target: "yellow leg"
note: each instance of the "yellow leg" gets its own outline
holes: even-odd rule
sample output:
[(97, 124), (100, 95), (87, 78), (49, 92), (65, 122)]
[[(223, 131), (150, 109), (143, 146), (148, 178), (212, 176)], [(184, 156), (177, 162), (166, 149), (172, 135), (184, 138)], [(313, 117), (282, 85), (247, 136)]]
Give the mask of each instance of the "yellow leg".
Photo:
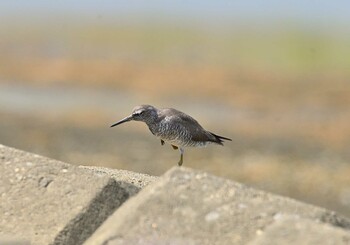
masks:
[(183, 162), (183, 156), (181, 153), (180, 160), (178, 163), (178, 166), (182, 166)]
[(180, 161), (178, 162), (178, 166), (182, 166), (183, 162), (183, 157), (184, 149), (180, 147), (179, 149), (180, 151)]

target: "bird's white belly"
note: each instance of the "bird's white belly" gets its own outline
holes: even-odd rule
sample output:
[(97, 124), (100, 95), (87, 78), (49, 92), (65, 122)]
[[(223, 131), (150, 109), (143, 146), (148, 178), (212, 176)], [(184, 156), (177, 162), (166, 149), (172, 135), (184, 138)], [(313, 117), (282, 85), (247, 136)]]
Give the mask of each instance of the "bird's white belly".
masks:
[(181, 140), (173, 139), (175, 140), (162, 139), (160, 136), (160, 139), (169, 144), (179, 147), (203, 147), (207, 146), (210, 142), (192, 142), (192, 144), (186, 143)]
[(182, 141), (178, 140), (174, 139), (176, 140), (172, 140), (162, 139), (163, 141), (167, 143), (178, 147), (183, 147), (187, 145), (184, 145)]

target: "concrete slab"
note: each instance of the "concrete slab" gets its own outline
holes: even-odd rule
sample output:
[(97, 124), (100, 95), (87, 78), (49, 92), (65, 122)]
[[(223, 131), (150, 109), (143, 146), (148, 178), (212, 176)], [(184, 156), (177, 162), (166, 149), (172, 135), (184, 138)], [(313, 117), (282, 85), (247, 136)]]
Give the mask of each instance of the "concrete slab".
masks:
[(341, 229), (325, 223), (322, 223), (307, 219), (303, 219), (299, 217), (287, 215), (278, 219), (274, 223), (267, 227), (265, 231), (258, 235), (256, 239), (248, 245), (268, 245), (275, 244), (296, 245), (294, 244), (303, 245), (346, 245), (350, 244), (350, 232), (347, 230)]
[(23, 240), (19, 239), (16, 237), (8, 237), (0, 236), (0, 244), (3, 245), (30, 245), (30, 242), (28, 241)]
[(188, 245), (193, 244), (246, 244), (262, 232), (281, 215), (290, 214), (344, 228), (350, 228), (350, 221), (330, 211), (283, 197), (250, 188), (226, 179), (219, 178), (206, 173), (183, 168), (174, 167), (156, 182), (146, 187), (135, 196), (131, 198), (126, 202), (109, 218), (102, 225), (84, 244), (89, 245), (102, 244), (106, 245), (125, 244), (174, 244), (179, 245), (184, 244)]
[[(4, 146), (0, 144), (0, 236), (14, 236), (22, 240), (31, 241), (31, 244), (82, 244), (99, 226), (117, 208), (127, 199), (139, 190), (139, 186), (122, 181), (118, 181), (107, 174), (98, 173), (94, 170), (89, 170)], [(146, 177), (142, 177), (140, 181), (145, 182)], [(136, 180), (138, 176), (132, 175)]]
[(79, 168), (92, 172), (97, 175), (103, 176), (107, 176), (115, 180), (124, 188), (131, 194), (135, 194), (137, 193), (143, 188), (149, 184), (157, 180), (159, 177), (149, 175), (145, 174), (137, 173), (125, 170), (110, 169), (110, 168), (91, 166), (79, 166)]

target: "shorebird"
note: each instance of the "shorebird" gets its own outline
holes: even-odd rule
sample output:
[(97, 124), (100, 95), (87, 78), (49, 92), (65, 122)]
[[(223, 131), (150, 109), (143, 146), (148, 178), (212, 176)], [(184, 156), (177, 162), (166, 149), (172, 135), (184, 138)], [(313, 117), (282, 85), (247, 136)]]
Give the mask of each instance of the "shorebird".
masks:
[(215, 143), (223, 146), (224, 139), (231, 141), (231, 139), (217, 135), (204, 129), (194, 118), (182, 112), (172, 108), (166, 108), (158, 109), (150, 105), (141, 105), (135, 107), (130, 115), (110, 126), (113, 127), (132, 120), (137, 121), (141, 121), (147, 124), (148, 127), (152, 134), (160, 138), (161, 144), (162, 146), (166, 142), (170, 144), (173, 148), (175, 150), (179, 149), (180, 153), (180, 159), (177, 165), (181, 166), (183, 162), (184, 147), (198, 147), (205, 146), (210, 143)]

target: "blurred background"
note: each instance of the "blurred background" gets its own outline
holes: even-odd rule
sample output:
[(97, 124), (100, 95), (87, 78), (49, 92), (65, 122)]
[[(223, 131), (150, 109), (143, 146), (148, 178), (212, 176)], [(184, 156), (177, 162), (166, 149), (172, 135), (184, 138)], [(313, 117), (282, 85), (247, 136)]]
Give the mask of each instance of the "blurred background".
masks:
[(179, 154), (168, 145), (162, 146), (143, 123), (133, 122), (111, 129), (109, 125), (130, 114), (134, 105), (149, 104), (159, 107), (173, 107), (192, 115), (208, 130), (233, 139), (223, 147), (212, 145), (204, 149), (188, 149), (185, 154), (184, 166), (207, 171), (212, 174), (235, 180), (257, 188), (285, 195), (335, 210), (350, 218), (350, 1), (257, 1), (206, 1), (81, 1), (23, 1), (1, 1), (0, 9), (0, 143), (74, 164), (112, 167), (155, 175), (160, 175), (177, 164)]

